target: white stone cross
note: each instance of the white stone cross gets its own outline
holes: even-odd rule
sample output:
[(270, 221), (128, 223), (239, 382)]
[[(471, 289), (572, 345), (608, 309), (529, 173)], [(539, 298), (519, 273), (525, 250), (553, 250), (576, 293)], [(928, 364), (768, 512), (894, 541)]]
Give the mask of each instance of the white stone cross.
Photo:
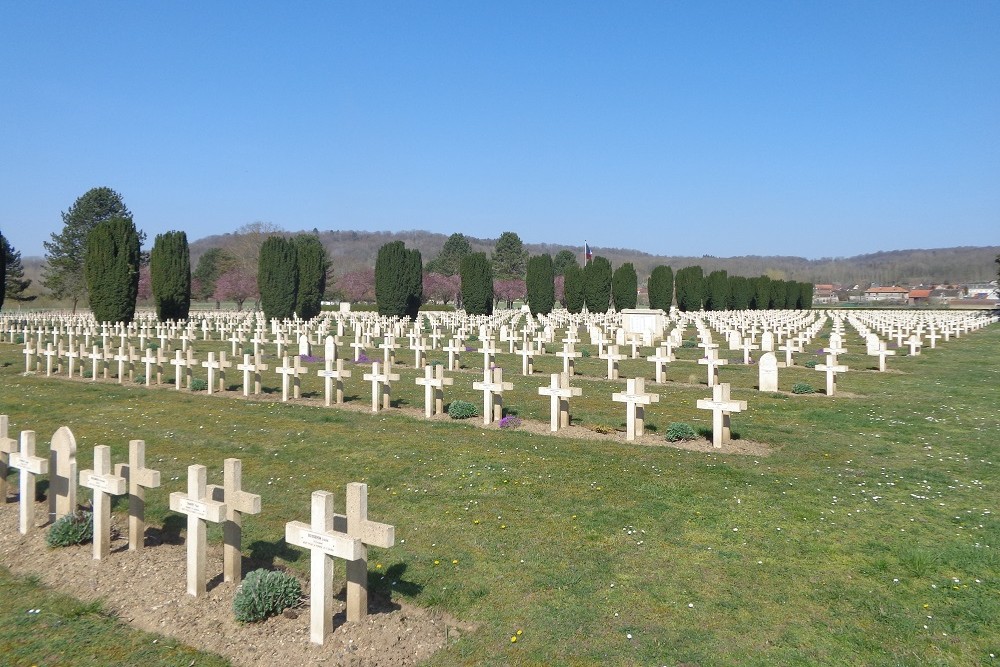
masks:
[(493, 362), (493, 359), (498, 352), (498, 350), (492, 338), (484, 338), (482, 341), (482, 347), (478, 352), (484, 356), (483, 364), (484, 369), (488, 369)]
[(612, 395), (613, 401), (627, 403), (627, 423), (626, 440), (633, 441), (637, 437), (641, 437), (644, 432), (644, 406), (659, 401), (660, 395), (653, 393), (645, 393), (644, 378), (627, 379), (627, 388), (625, 392), (617, 392)]
[(522, 347), (516, 353), (522, 357), (522, 375), (527, 376), (533, 374), (534, 345), (526, 338), (522, 340)]
[(47, 343), (46, 348), (42, 353), (46, 358), (46, 376), (48, 377), (52, 375), (53, 362), (53, 358), (58, 356), (58, 351), (54, 349), (52, 343)]
[[(394, 526), (375, 522), (368, 519), (367, 485), (363, 483), (348, 483), (346, 491), (346, 516), (334, 515), (334, 529), (339, 532), (346, 533), (347, 537), (360, 542), (359, 558), (347, 561), (347, 622), (358, 622), (368, 614), (368, 599), (367, 582), (368, 578), (367, 559), (368, 546), (387, 548), (394, 546)], [(347, 525), (341, 527), (341, 522)]]
[(224, 546), (224, 581), (240, 583), (242, 576), (242, 514), (259, 514), (261, 510), (261, 496), (242, 491), (242, 463), (240, 459), (228, 458), (224, 460), (224, 486), (212, 485), (207, 486), (208, 495), (215, 501), (225, 503), (225, 520), (223, 524)]
[(300, 375), (303, 370), (300, 365), (300, 359), (297, 355), (293, 359), (293, 364), (289, 366), (289, 357), (285, 355), (282, 366), (275, 369), (278, 374), (282, 375), (282, 401), (287, 403), (289, 391), (289, 377), (293, 378), (293, 397), (298, 399), (300, 395), (301, 385)]
[(666, 364), (675, 360), (675, 357), (665, 344), (657, 348), (655, 355), (646, 357), (647, 361), (654, 363), (654, 382), (659, 383), (666, 382)]
[(741, 348), (743, 352), (743, 361), (744, 365), (749, 365), (751, 360), (750, 352), (761, 348), (759, 346), (755, 345), (750, 337), (744, 337)]
[(124, 494), (127, 489), (127, 482), (124, 477), (111, 473), (111, 448), (105, 444), (94, 447), (94, 468), (80, 471), (80, 485), (93, 490), (93, 559), (100, 560), (109, 555), (110, 547), (111, 496)]
[(327, 635), (332, 631), (333, 607), (333, 557), (350, 561), (359, 560), (363, 554), (363, 546), (360, 539), (355, 539), (334, 530), (334, 495), (326, 491), (313, 491), (311, 499), (311, 520), (309, 524), (296, 521), (285, 523), (285, 539), (287, 543), (310, 550), (310, 639), (312, 643), (323, 644)]
[(699, 364), (707, 366), (707, 375), (708, 379), (707, 383), (710, 388), (719, 383), (719, 373), (718, 366), (728, 364), (728, 360), (718, 358), (718, 354), (717, 347), (706, 347), (706, 357), (698, 360)]
[(9, 422), (7, 415), (0, 415), (0, 504), (7, 503), (9, 467), (9, 460), (11, 454), (18, 451), (18, 441), (8, 436)]
[(921, 351), (922, 343), (922, 338), (914, 334), (905, 342), (909, 348), (909, 356), (915, 356), (920, 355)]
[[(182, 350), (175, 350), (175, 358), (170, 363), (175, 366), (175, 388), (179, 391), (182, 386), (182, 370), (186, 367), (188, 362), (182, 357)], [(96, 362), (95, 364), (95, 370), (96, 368)]]
[(538, 388), (539, 395), (550, 396), (550, 432), (557, 432), (560, 427), (569, 426), (569, 397), (582, 395), (582, 389), (577, 387), (569, 387), (569, 375), (553, 373), (550, 377), (550, 385)]
[(605, 352), (600, 358), (607, 360), (607, 375), (609, 380), (615, 380), (619, 379), (619, 362), (627, 358), (625, 354), (619, 353), (619, 345), (611, 345), (607, 347)]
[(502, 368), (495, 368), (491, 369), (487, 366), (484, 370), (484, 377), (482, 382), (473, 382), (473, 389), (484, 392), (484, 405), (483, 414), (484, 424), (488, 425), (494, 420), (502, 419), (502, 391), (513, 389), (513, 384), (502, 380)]
[(388, 409), (390, 406), (391, 392), (391, 382), (398, 380), (400, 376), (389, 371), (381, 372), (380, 364), (377, 362), (372, 363), (372, 372), (363, 375), (363, 380), (368, 381), (372, 383), (372, 412), (377, 412), (381, 409)]
[(415, 383), (424, 387), (425, 418), (429, 419), (435, 414), (443, 413), (443, 387), (453, 385), (454, 379), (444, 377), (444, 367), (440, 365), (428, 365), (424, 367), (425, 372), (423, 377), (416, 378)]
[(226, 517), (226, 504), (210, 499), (207, 489), (207, 471), (204, 465), (189, 465), (188, 470), (187, 493), (174, 492), (169, 495), (169, 506), (171, 510), (187, 515), (187, 593), (198, 598), (206, 593), (206, 521), (221, 523)]
[(131, 357), (125, 349), (124, 347), (119, 347), (117, 353), (113, 355), (112, 359), (118, 362), (117, 377), (117, 382), (122, 385), (125, 373), (125, 364), (131, 362)]
[(729, 383), (719, 383), (713, 387), (713, 399), (698, 399), (697, 404), (698, 409), (712, 410), (713, 418), (712, 436), (714, 448), (721, 448), (730, 438), (730, 413), (735, 412), (741, 412), (747, 409), (746, 401), (731, 400)]
[(555, 356), (561, 357), (563, 360), (563, 373), (573, 377), (575, 372), (574, 365), (575, 358), (581, 357), (583, 353), (575, 351), (573, 343), (565, 343), (562, 351), (556, 353)]
[(441, 349), (448, 353), (448, 366), (447, 370), (451, 372), (456, 370), (456, 361), (458, 360), (463, 349), (458, 340), (451, 338), (448, 344)]
[(244, 397), (249, 395), (250, 378), (253, 373), (254, 385), (254, 394), (257, 395), (261, 393), (261, 371), (268, 370), (269, 366), (261, 362), (259, 356), (254, 356), (254, 361), (250, 362), (250, 355), (244, 353), (244, 360), (242, 364), (237, 365), (237, 369), (243, 371), (243, 387)]
[(19, 532), (24, 535), (35, 526), (35, 512), (36, 476), (48, 473), (48, 461), (44, 458), (35, 455), (35, 431), (22, 431), (20, 435), (20, 448), (18, 452), (9, 454), (9, 467), (19, 470)]
[(401, 346), (396, 343), (395, 339), (391, 334), (387, 334), (384, 338), (383, 343), (378, 346), (379, 348), (383, 350), (383, 362), (386, 369), (390, 371), (392, 366), (395, 362), (395, 350)]
[(831, 354), (827, 354), (826, 363), (816, 365), (814, 370), (819, 371), (826, 372), (826, 396), (834, 396), (836, 389), (836, 374), (846, 372), (850, 369), (845, 365), (837, 364), (835, 355)]
[(208, 394), (213, 394), (215, 385), (215, 374), (221, 367), (218, 361), (216, 361), (215, 354), (214, 352), (209, 352), (207, 361), (202, 362), (201, 366), (207, 369), (207, 390)]
[(324, 369), (317, 370), (317, 376), (324, 378), (324, 394), (325, 406), (329, 407), (331, 404), (331, 396), (334, 390), (334, 385), (336, 390), (335, 397), (336, 404), (342, 404), (344, 400), (344, 378), (352, 377), (352, 371), (344, 368), (344, 359), (337, 359), (334, 367), (334, 361), (329, 355), (325, 357), (325, 365)]
[(145, 385), (150, 387), (153, 367), (156, 366), (158, 385), (162, 369), (157, 356), (156, 356), (151, 348), (147, 348), (144, 356), (140, 359), (145, 365)]
[(423, 368), (426, 363), (426, 354), (428, 347), (426, 341), (423, 337), (418, 337), (411, 345), (411, 349), (414, 353), (414, 367), (418, 369)]
[(144, 547), (145, 535), (145, 488), (156, 488), (160, 486), (160, 471), (145, 467), (145, 444), (143, 440), (130, 440), (129, 445), (129, 453), (128, 464), (116, 464), (115, 469), (115, 474), (125, 478), (128, 486), (129, 502), (129, 550), (139, 550)]
[(25, 373), (30, 373), (36, 370), (38, 362), (36, 351), (31, 341), (31, 340), (26, 339), (23, 355), (25, 356)]
[(77, 486), (78, 482), (77, 445), (74, 435), (68, 427), (62, 426), (54, 433), (50, 442), (48, 502), (49, 506), (49, 519), (53, 522), (75, 511), (77, 507)]
[(65, 353), (67, 360), (68, 371), (67, 376), (68, 378), (72, 378), (75, 372), (76, 360), (81, 357), (82, 347), (76, 349), (71, 342)]
[(895, 350), (888, 350), (885, 341), (879, 341), (878, 349), (874, 352), (872, 356), (878, 356), (879, 360), (879, 372), (886, 372), (886, 356), (893, 356), (896, 354)]

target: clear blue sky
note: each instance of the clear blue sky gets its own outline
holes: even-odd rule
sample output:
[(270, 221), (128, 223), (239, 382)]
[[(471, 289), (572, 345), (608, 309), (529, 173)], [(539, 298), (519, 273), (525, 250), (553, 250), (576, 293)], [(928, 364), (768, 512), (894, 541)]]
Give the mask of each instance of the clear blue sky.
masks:
[(62, 2), (0, 0), (0, 229), (25, 256), (43, 254), (42, 241), (61, 228), (60, 214), (90, 187), (109, 186), (121, 193), (150, 242), (157, 233), (179, 228), (195, 239), (261, 219), (288, 229), (425, 230), (493, 238), (510, 229), (527, 241), (629, 247), (665, 254), (846, 256), (883, 249), (1000, 244), (1000, 1), (949, 2), (579, 2)]

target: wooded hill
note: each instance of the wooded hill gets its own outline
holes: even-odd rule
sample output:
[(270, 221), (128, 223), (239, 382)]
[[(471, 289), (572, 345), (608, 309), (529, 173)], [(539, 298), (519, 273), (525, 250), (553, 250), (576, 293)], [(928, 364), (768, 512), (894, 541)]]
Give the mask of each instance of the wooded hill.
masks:
[[(642, 284), (656, 265), (669, 265), (675, 270), (687, 266), (700, 265), (706, 273), (716, 270), (725, 270), (731, 275), (753, 276), (768, 275), (773, 278), (816, 283), (839, 283), (849, 287), (858, 284), (864, 287), (871, 283), (906, 285), (979, 282), (994, 280), (997, 274), (995, 259), (1000, 253), (1000, 246), (896, 250), (843, 258), (809, 259), (791, 256), (749, 256), (725, 257), (658, 256), (632, 249), (592, 246), (593, 254), (604, 256), (616, 267), (625, 262), (633, 262)], [(425, 264), (441, 251), (447, 235), (415, 230), (393, 232), (331, 231), (317, 232), (329, 254), (337, 274), (374, 266), (377, 249), (389, 241), (402, 240), (409, 247), (419, 250)], [(207, 237), (191, 243), (192, 264), (209, 248), (227, 246), (239, 240), (237, 234), (226, 234)], [(530, 255), (548, 253), (554, 257), (560, 250), (569, 250), (577, 255), (582, 265), (583, 247), (555, 243), (535, 244), (524, 243)], [(483, 239), (467, 236), (474, 251), (492, 252), (496, 239)]]

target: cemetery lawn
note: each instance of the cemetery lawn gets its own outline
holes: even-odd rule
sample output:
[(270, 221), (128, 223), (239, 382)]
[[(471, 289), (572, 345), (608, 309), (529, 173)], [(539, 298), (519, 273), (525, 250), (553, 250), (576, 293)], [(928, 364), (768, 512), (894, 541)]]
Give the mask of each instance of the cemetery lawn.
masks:
[[(961, 665), (991, 664), (1000, 654), (1000, 496), (997, 447), (1000, 438), (1000, 326), (995, 325), (914, 356), (892, 357), (888, 374), (875, 373), (856, 334), (850, 333), (837, 397), (786, 393), (795, 381), (823, 387), (823, 374), (800, 367), (780, 370), (781, 395), (756, 392), (756, 367), (733, 363), (719, 372), (749, 411), (732, 417), (734, 436), (768, 445), (771, 455), (755, 457), (503, 431), (469, 422), (425, 421), (394, 412), (370, 413), (273, 401), (244, 401), (235, 391), (218, 396), (24, 375), (20, 346), (0, 344), (0, 411), (10, 416), (11, 431), (35, 429), (41, 452), (57, 427), (68, 424), (78, 439), (80, 469), (91, 466), (93, 445), (110, 444), (114, 462), (126, 460), (128, 439), (145, 439), (148, 466), (161, 470), (162, 487), (147, 493), (147, 521), (177, 529), (184, 521), (166, 507), (169, 491), (184, 491), (187, 465), (207, 464), (210, 483), (220, 483), (223, 458), (243, 460), (243, 489), (262, 495), (262, 515), (244, 517), (244, 554), (257, 563), (284, 566), (306, 579), (310, 559), (283, 541), (285, 521), (308, 520), (312, 490), (333, 491), (340, 511), (347, 482), (368, 482), (370, 519), (396, 525), (396, 546), (369, 553), (372, 593), (442, 609), (479, 627), (430, 660), (434, 664)], [(708, 429), (710, 415), (694, 408), (695, 400), (709, 396), (699, 350), (682, 349), (668, 369), (668, 383), (645, 385), (662, 398), (647, 410), (647, 430), (661, 435), (674, 420)], [(575, 423), (620, 429), (625, 408), (609, 399), (626, 384), (599, 379), (607, 363), (595, 357), (576, 361), (584, 396), (570, 400)], [(499, 355), (506, 379), (516, 384), (503, 403), (524, 418), (548, 421), (548, 400), (537, 395), (559, 360), (536, 358), (536, 376), (521, 378), (519, 357)], [(444, 396), (482, 403), (470, 384), (482, 374), (472, 353)], [(392, 392), (397, 405), (422, 406), (415, 369), (393, 368), (404, 376)], [(367, 404), (371, 393), (358, 367), (346, 390), (349, 399)], [(0, 616), (21, 618), (32, 603), (0, 595)], [(648, 361), (623, 361), (622, 378), (653, 372)], [(125, 652), (126, 643), (97, 635), (93, 641)], [(307, 395), (322, 390), (314, 376), (302, 384)], [(0, 625), (0, 642), (8, 642), (10, 621)], [(338, 562), (335, 590), (343, 583), (344, 566)], [(219, 544), (222, 532), (213, 527), (208, 540)], [(48, 594), (30, 588), (26, 599)], [(264, 383), (277, 386), (271, 370)]]
[(188, 667), (194, 664), (204, 667), (221, 667), (230, 664), (221, 658), (186, 647), (172, 639), (131, 629), (124, 623), (106, 614), (99, 603), (84, 603), (41, 586), (32, 578), (13, 576), (6, 567), (0, 566), (0, 588), (3, 592), (0, 608), (0, 653), (2, 664), (14, 667), (37, 665), (71, 665), (101, 667), (109, 665), (141, 664), (150, 667)]

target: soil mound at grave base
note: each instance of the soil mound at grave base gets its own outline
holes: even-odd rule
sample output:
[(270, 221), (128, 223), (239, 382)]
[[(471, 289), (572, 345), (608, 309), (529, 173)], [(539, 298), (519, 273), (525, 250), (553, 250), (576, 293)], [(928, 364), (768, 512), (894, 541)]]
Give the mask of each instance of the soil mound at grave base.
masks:
[[(363, 667), (401, 667), (418, 664), (475, 627), (455, 620), (440, 612), (371, 596), (371, 614), (359, 623), (344, 622), (343, 590), (338, 597), (341, 610), (334, 616), (334, 630), (322, 647), (309, 642), (309, 607), (294, 610), (298, 613), (273, 617), (262, 623), (242, 625), (235, 618), (231, 607), (236, 585), (222, 582), (222, 549), (218, 545), (209, 546), (209, 576), (214, 576), (204, 597), (197, 599), (186, 594), (186, 550), (184, 544), (160, 544), (147, 547), (140, 552), (129, 552), (126, 539), (113, 539), (109, 558), (99, 562), (93, 560), (91, 544), (53, 549), (44, 544), (45, 527), (40, 527), (23, 536), (17, 532), (18, 508), (16, 501), (0, 506), (0, 561), (18, 576), (36, 575), (45, 585), (85, 601), (101, 601), (105, 610), (141, 630), (167, 635), (196, 648), (222, 655), (237, 666), (256, 667), (263, 665), (315, 665)], [(42, 517), (47, 511), (40, 502), (37, 512)]]

